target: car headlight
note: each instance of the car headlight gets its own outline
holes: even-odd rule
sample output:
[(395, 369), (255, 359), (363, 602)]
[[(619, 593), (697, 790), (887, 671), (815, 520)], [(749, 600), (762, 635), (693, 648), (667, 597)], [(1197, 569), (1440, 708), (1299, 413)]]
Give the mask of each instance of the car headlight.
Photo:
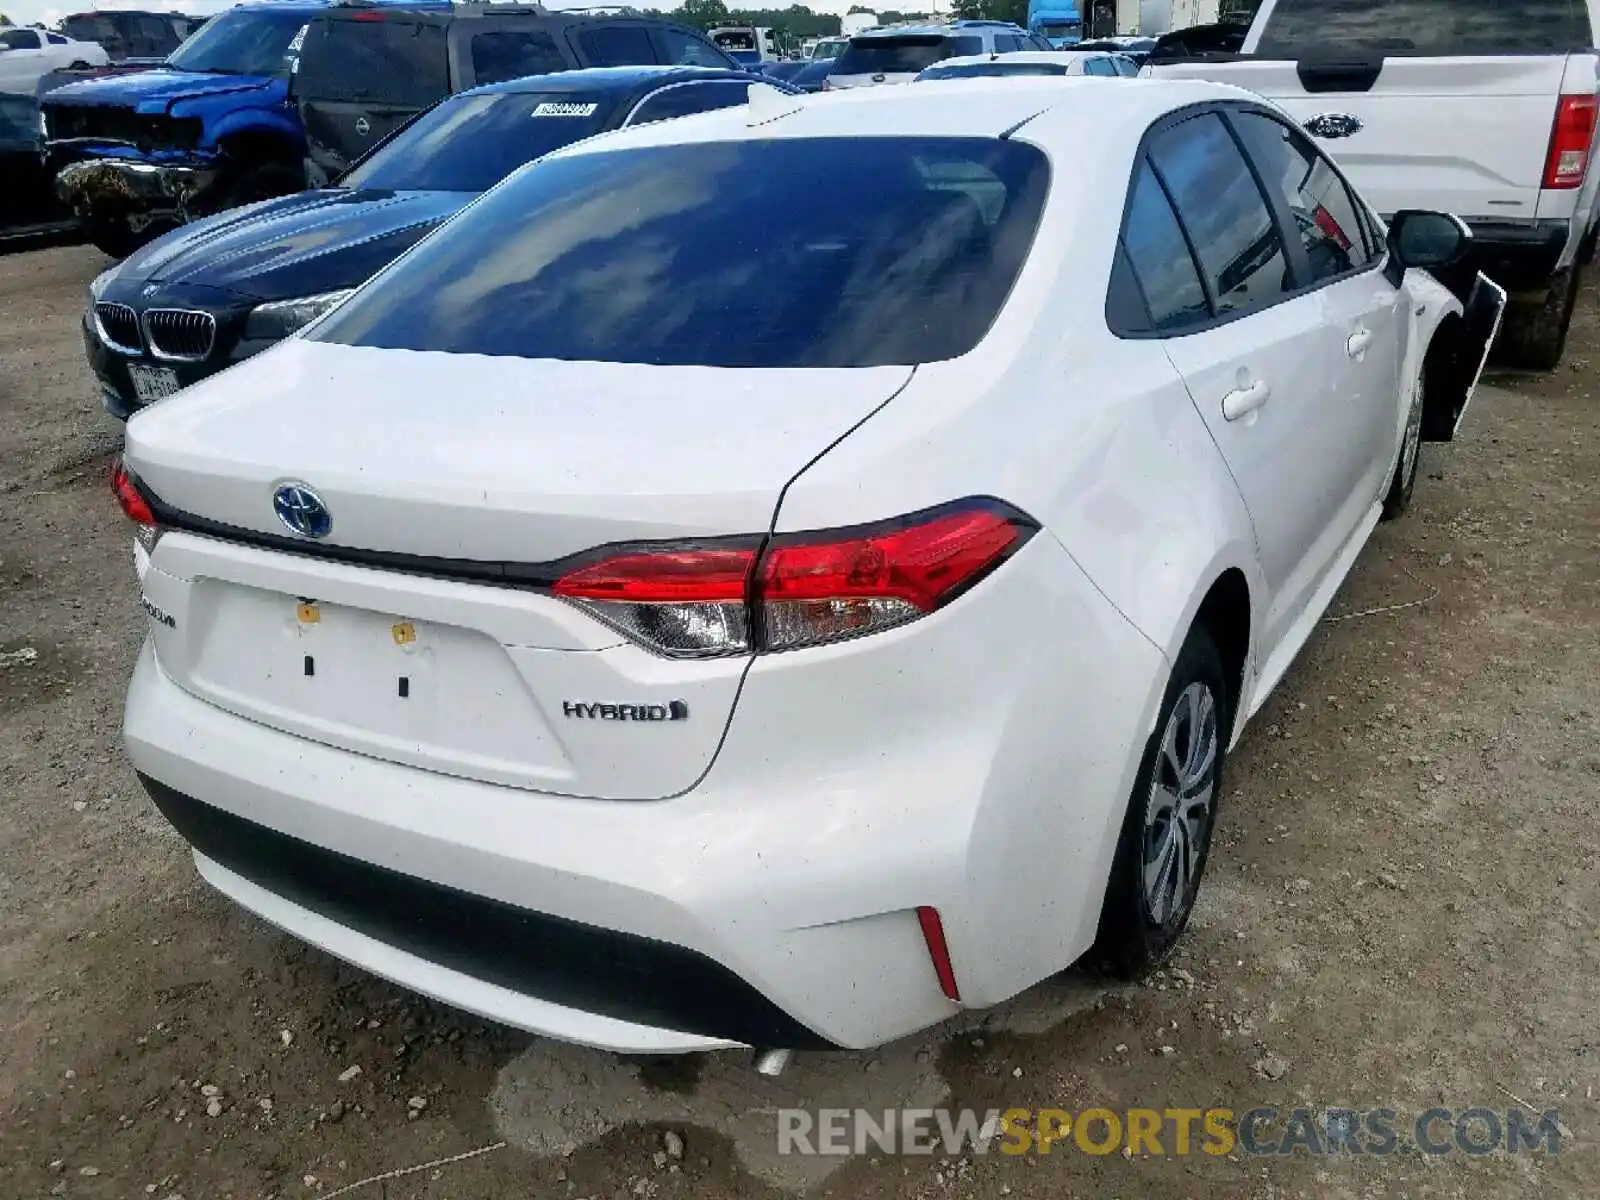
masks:
[(342, 290), (263, 304), (253, 309), (247, 318), (244, 336), (247, 340), (278, 340), (287, 337), (332, 309), (353, 293), (354, 289)]
[(98, 302), (102, 297), (112, 277), (116, 274), (118, 267), (111, 267), (99, 274), (90, 282), (88, 290), (91, 303)]

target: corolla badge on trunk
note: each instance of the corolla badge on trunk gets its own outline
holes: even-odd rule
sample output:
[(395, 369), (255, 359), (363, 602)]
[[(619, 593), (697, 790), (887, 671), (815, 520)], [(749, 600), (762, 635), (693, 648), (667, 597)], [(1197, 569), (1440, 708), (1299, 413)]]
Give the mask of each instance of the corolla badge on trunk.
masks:
[(273, 509), (281, 524), (292, 533), (305, 538), (320, 539), (328, 536), (332, 526), (331, 514), (320, 497), (310, 486), (300, 482), (291, 481), (279, 485), (274, 492)]

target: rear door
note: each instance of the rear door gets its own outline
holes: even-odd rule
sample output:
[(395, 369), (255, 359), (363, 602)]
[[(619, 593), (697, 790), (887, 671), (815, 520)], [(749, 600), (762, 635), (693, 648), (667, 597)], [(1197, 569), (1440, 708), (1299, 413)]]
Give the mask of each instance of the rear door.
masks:
[[(1261, 644), (1264, 659), (1281, 641), (1365, 513), (1354, 501), (1367, 471), (1367, 436), (1352, 436), (1360, 423), (1351, 407), (1338, 404), (1338, 394), (1348, 381), (1348, 360), (1333, 361), (1322, 295), (1301, 289), (1302, 254), (1283, 238), (1281, 227), (1220, 114), (1211, 111), (1173, 124), (1149, 139), (1147, 174), (1135, 186), (1126, 239), (1140, 275), (1158, 278), (1173, 268), (1152, 251), (1141, 256), (1137, 231), (1170, 226), (1174, 209), (1198, 265), (1211, 315), (1209, 322), (1163, 343), (1240, 489), (1252, 519), (1269, 596)], [(1170, 235), (1153, 244), (1171, 245)]]
[(1433, 207), (1474, 219), (1525, 220), (1537, 216), (1549, 139), (1569, 53), (1590, 51), (1594, 44), (1585, 0), (1384, 0), (1384, 4), (1347, 1), (1331, 6), (1316, 0), (1268, 0), (1243, 49), (1256, 59), (1217, 66), (1200, 63), (1157, 68), (1154, 74), (1222, 78), (1280, 102), (1336, 159), (1371, 203), (1387, 216), (1404, 207)]
[(292, 89), (307, 136), (310, 180), (314, 186), (332, 179), (418, 113), (451, 93), (446, 18), (427, 14), (362, 9), (333, 11), (312, 21), (306, 32)]

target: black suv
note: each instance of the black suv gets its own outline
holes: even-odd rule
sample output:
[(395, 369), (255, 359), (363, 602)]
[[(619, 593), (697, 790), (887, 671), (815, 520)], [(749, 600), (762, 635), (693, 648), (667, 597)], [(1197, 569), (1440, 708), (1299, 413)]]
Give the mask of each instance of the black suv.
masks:
[(61, 32), (74, 40), (97, 43), (104, 48), (113, 64), (141, 60), (160, 62), (176, 49), (187, 37), (204, 23), (204, 19), (177, 13), (122, 10), (77, 13), (66, 17), (60, 23)]
[(584, 67), (657, 64), (738, 69), (738, 65), (697, 30), (661, 19), (623, 15), (593, 16), (498, 3), (455, 6), (451, 9), (344, 3), (320, 12), (307, 27), (291, 89), (307, 136), (307, 177), (312, 187), (330, 182), (390, 133), (448, 95), (483, 85)]

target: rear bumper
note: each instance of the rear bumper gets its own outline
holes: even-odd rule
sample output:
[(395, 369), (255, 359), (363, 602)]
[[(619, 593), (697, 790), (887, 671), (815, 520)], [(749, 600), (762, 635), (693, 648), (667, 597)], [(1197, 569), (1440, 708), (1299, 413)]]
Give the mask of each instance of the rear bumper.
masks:
[(1537, 289), (1545, 285), (1558, 268), (1571, 232), (1571, 222), (1564, 220), (1518, 223), (1477, 220), (1467, 220), (1473, 235), (1476, 268), (1509, 291)]
[[(760, 657), (752, 666), (721, 749), (701, 781), (679, 797), (652, 801), (586, 800), (474, 780), (339, 749), (239, 717), (192, 695), (168, 676), (147, 643), (128, 692), (124, 737), (133, 764), (197, 852), (203, 875), (259, 915), (380, 975), (484, 1016), (550, 1036), (621, 1051), (670, 1052), (732, 1044), (873, 1046), (1012, 996), (1069, 965), (1093, 941), (1115, 839), (1168, 669), (1162, 654), (1113, 610), (1048, 534), (1040, 534), (997, 575), (950, 607), (909, 626), (818, 650)], [(959, 1005), (943, 995), (916, 915), (920, 904), (939, 909), (962, 997)]]

